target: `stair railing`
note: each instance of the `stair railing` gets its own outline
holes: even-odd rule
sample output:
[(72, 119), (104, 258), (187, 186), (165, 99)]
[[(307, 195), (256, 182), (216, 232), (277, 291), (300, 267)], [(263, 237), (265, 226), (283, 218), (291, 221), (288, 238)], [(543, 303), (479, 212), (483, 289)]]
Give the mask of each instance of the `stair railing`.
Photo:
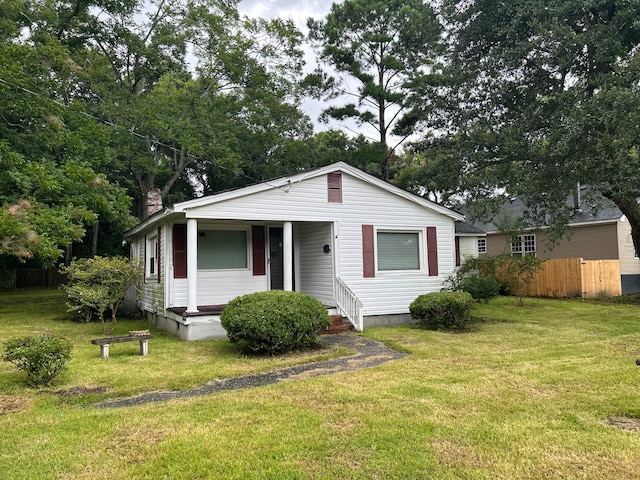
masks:
[(362, 304), (353, 292), (349, 288), (342, 279), (336, 277), (336, 302), (339, 312), (351, 322), (356, 330), (362, 332), (363, 330), (363, 323)]

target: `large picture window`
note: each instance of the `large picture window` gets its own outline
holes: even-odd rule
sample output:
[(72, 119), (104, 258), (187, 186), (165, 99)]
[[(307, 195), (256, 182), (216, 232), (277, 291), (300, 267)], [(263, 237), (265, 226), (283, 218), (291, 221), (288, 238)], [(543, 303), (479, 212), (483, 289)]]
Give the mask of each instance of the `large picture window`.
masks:
[(403, 232), (377, 231), (377, 268), (380, 271), (407, 270), (420, 270), (420, 234), (417, 232)]
[(511, 251), (513, 255), (517, 255), (524, 256), (522, 255), (532, 256), (536, 256), (536, 247), (535, 234), (527, 234), (525, 235), (519, 235), (513, 239), (511, 246)]
[(202, 270), (207, 269), (244, 269), (248, 268), (248, 236), (246, 230), (202, 230), (198, 232), (198, 269)]

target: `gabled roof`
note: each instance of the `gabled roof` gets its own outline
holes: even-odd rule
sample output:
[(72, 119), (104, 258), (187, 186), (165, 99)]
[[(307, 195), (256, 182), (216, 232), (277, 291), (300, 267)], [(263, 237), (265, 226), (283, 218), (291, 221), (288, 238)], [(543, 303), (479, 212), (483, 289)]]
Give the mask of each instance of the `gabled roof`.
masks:
[[(581, 186), (580, 189), (582, 196), (578, 206), (572, 219), (568, 222), (568, 226), (582, 226), (595, 224), (614, 223), (620, 220), (624, 216), (614, 203), (591, 190), (586, 186)], [(500, 209), (500, 214), (493, 218), (498, 218), (505, 213), (514, 218), (521, 218), (529, 207), (520, 197), (506, 198)], [(465, 213), (469, 221), (473, 226), (478, 227), (489, 233), (495, 233), (500, 232), (500, 228), (492, 221), (483, 221), (472, 218), (464, 208), (459, 209)], [(567, 199), (567, 205), (573, 206), (574, 199), (572, 197)], [(588, 191), (591, 201), (584, 200), (584, 196)]]
[(464, 221), (464, 215), (406, 191), (377, 178), (343, 162), (339, 162), (329, 165), (299, 172), (295, 174), (270, 180), (260, 183), (210, 195), (183, 202), (177, 203), (151, 216), (132, 229), (125, 233), (125, 237), (131, 236), (155, 224), (163, 221), (169, 216), (178, 216), (175, 214), (182, 214), (191, 209), (213, 205), (217, 203), (251, 195), (272, 189), (281, 188), (301, 182), (308, 179), (325, 175), (329, 173), (341, 172), (345, 173), (416, 204), (422, 207), (449, 217), (457, 221)]

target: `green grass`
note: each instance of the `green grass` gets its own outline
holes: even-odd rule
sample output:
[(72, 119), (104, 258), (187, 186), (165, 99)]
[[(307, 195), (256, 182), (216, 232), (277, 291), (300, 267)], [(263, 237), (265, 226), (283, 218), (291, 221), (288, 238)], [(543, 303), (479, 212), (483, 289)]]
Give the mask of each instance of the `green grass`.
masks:
[[(637, 305), (554, 300), (527, 300), (525, 307), (516, 307), (514, 299), (500, 298), (474, 309), (478, 321), (466, 333), (431, 332), (407, 326), (369, 329), (365, 335), (411, 353), (409, 357), (374, 368), (282, 383), (265, 387), (116, 410), (96, 410), (90, 403), (106, 398), (158, 389), (188, 388), (212, 379), (266, 370), (334, 355), (341, 352), (316, 352), (264, 359), (241, 356), (225, 341), (184, 343), (155, 330), (148, 358), (137, 355), (137, 342), (112, 346), (109, 360), (99, 359), (99, 348), (88, 341), (102, 334), (100, 325), (70, 323), (58, 292), (0, 294), (0, 339), (41, 331), (55, 331), (69, 336), (76, 346), (69, 370), (52, 390), (34, 391), (22, 386), (23, 377), (9, 363), (0, 366), (0, 471), (5, 479), (187, 479), (208, 478), (303, 479), (418, 478), (441, 479), (627, 479), (640, 478), (640, 431), (622, 430), (602, 423), (609, 417), (640, 417), (640, 369), (634, 362), (640, 355), (640, 317)], [(75, 387), (109, 387), (109, 393), (62, 398), (56, 391)], [(142, 321), (122, 321), (117, 333), (149, 327)]]

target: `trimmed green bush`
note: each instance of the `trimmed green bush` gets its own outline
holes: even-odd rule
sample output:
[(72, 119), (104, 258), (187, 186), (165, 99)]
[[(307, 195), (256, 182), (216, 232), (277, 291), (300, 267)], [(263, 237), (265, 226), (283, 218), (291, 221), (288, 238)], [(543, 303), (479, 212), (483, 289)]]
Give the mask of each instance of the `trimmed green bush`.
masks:
[(299, 292), (277, 291), (267, 291), (249, 294), (235, 298), (226, 306), (220, 316), (222, 325), (226, 330), (232, 343), (236, 343), (249, 350), (256, 352), (274, 354), (299, 349), (308, 348), (316, 342), (319, 330), (329, 327), (330, 323), (327, 310), (319, 301), (308, 295)]
[(473, 303), (473, 298), (468, 292), (434, 292), (418, 296), (409, 306), (412, 318), (418, 320), (421, 325), (429, 328), (440, 329), (464, 329), (471, 320), (471, 310)]
[(476, 273), (463, 277), (459, 284), (459, 289), (470, 294), (474, 300), (486, 303), (491, 299), (496, 297), (499, 294), (502, 287), (496, 278), (492, 276), (482, 276)]
[(66, 369), (66, 364), (71, 356), (72, 344), (67, 338), (59, 336), (45, 334), (38, 336), (15, 338), (5, 342), (3, 360), (12, 363), (20, 370), (27, 374), (27, 385), (34, 387), (51, 385), (55, 378)]

